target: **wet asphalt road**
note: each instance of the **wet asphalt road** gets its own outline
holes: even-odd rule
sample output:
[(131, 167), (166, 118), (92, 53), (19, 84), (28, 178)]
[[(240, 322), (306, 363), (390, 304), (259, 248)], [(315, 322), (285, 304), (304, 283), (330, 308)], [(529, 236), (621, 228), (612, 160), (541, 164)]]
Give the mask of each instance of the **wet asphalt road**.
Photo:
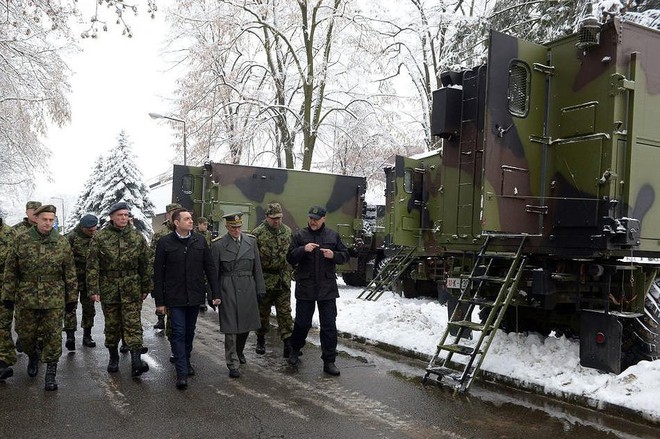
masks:
[(250, 336), (246, 350), (248, 364), (243, 366), (241, 379), (229, 379), (224, 361), (222, 336), (219, 332), (216, 312), (200, 314), (193, 361), (197, 374), (189, 379), (189, 388), (181, 392), (174, 387), (175, 372), (169, 361), (169, 346), (166, 339), (152, 330), (153, 307), (148, 299), (144, 308), (145, 342), (150, 352), (144, 356), (151, 370), (138, 379), (130, 377), (130, 356), (123, 353), (118, 374), (106, 373), (107, 351), (102, 345), (102, 315), (97, 314), (94, 336), (98, 346), (92, 349), (82, 347), (79, 330), (75, 354), (65, 352), (59, 364), (57, 392), (44, 392), (43, 387), (44, 364), (36, 378), (29, 378), (26, 373), (27, 357), (20, 353), (13, 377), (0, 384), (0, 438), (179, 438), (473, 438), (660, 438), (660, 429), (501, 387), (474, 383), (469, 395), (458, 395), (434, 385), (420, 385), (425, 363), (345, 340), (340, 340), (340, 356), (336, 362), (342, 373), (338, 378), (323, 374), (316, 334), (312, 334), (297, 371), (289, 367), (281, 356), (281, 344), (273, 331), (268, 335), (266, 356), (254, 354), (254, 334)]

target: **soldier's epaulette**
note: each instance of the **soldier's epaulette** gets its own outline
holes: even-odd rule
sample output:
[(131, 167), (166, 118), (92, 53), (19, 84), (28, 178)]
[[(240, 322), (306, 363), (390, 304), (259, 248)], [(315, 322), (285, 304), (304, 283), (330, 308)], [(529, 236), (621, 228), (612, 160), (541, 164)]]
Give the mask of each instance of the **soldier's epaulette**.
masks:
[(247, 232), (243, 232), (244, 235), (252, 238), (256, 239), (256, 236), (253, 234)]
[(221, 239), (222, 237), (223, 236), (219, 236), (217, 237), (212, 239), (211, 241), (212, 243), (217, 241)]

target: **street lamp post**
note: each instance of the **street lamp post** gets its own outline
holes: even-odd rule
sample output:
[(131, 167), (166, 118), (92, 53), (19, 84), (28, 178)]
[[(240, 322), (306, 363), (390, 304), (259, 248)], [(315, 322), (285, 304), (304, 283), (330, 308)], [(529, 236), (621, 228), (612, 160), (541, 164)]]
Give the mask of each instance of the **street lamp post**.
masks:
[(186, 137), (187, 133), (185, 120), (176, 117), (163, 115), (158, 113), (150, 112), (149, 116), (154, 119), (165, 119), (174, 121), (179, 122), (183, 124), (183, 166), (187, 165), (187, 141)]

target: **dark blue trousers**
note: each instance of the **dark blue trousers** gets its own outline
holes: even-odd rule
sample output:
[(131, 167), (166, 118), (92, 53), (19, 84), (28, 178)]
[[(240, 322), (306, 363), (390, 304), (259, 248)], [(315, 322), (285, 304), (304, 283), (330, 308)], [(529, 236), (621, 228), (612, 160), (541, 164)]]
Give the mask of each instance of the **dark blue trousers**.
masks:
[(173, 353), (175, 357), (175, 365), (177, 376), (187, 376), (190, 359), (195, 333), (196, 323), (199, 312), (199, 305), (192, 306), (172, 307), (168, 308), (169, 312), (169, 316), (172, 332), (170, 341)]
[(337, 311), (335, 299), (315, 301), (313, 300), (304, 300), (296, 299), (296, 313), (291, 341), (292, 349), (299, 350), (303, 347), (309, 331), (312, 325), (312, 319), (316, 305), (318, 306), (320, 326), (320, 338), (322, 353), (321, 357), (324, 362), (334, 362), (337, 355), (337, 336), (336, 321)]

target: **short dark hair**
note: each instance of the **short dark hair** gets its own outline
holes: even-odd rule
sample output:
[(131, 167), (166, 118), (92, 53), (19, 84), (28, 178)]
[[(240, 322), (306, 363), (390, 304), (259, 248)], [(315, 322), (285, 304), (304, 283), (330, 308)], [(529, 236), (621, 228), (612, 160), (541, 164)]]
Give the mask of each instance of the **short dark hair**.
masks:
[(188, 212), (188, 210), (186, 209), (175, 209), (171, 214), (171, 218), (172, 222), (173, 222), (180, 219), (180, 217), (183, 212)]

